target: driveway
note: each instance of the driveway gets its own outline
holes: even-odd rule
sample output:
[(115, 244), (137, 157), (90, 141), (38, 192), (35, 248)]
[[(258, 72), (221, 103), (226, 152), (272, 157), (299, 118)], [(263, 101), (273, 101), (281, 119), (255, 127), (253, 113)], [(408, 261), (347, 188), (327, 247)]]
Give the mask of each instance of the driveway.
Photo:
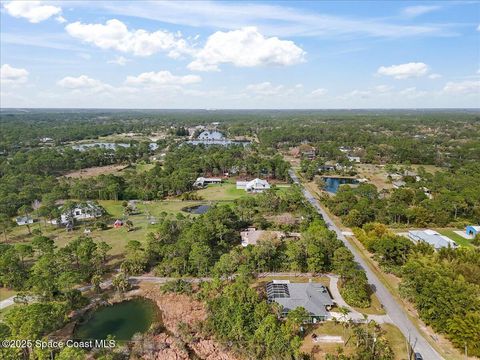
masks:
[(378, 278), (363, 259), (360, 254), (356, 249), (346, 238), (314, 196), (303, 186), (294, 171), (290, 169), (289, 174), (295, 184), (300, 186), (304, 196), (323, 218), (326, 224), (329, 229), (336, 232), (337, 236), (353, 254), (357, 263), (366, 273), (369, 282), (372, 286), (378, 298), (384, 307), (386, 313), (391, 320), (400, 330), (406, 339), (410, 339), (415, 352), (421, 353), (424, 359), (434, 360), (443, 359), (433, 347), (428, 342), (409, 318), (402, 305), (397, 302), (397, 301)]

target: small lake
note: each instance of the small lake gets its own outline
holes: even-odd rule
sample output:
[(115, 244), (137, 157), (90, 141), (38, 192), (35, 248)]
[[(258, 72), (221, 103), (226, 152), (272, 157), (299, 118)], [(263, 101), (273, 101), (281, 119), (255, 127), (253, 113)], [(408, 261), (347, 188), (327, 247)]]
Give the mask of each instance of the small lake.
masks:
[(103, 306), (94, 311), (90, 318), (76, 328), (74, 334), (74, 338), (79, 340), (88, 339), (106, 339), (108, 335), (113, 335), (117, 341), (129, 341), (135, 333), (143, 333), (147, 331), (153, 322), (160, 320), (160, 311), (153, 301), (143, 298), (137, 298), (110, 305), (112, 306)]
[(197, 205), (195, 206), (194, 206), (182, 208), (182, 211), (194, 214), (203, 214), (207, 212), (211, 206), (209, 205)]
[(324, 180), (326, 185), (325, 184), (324, 190), (331, 193), (335, 193), (337, 192), (340, 185), (349, 184), (357, 184), (359, 183), (357, 179), (348, 178), (334, 177), (324, 177), (323, 180)]

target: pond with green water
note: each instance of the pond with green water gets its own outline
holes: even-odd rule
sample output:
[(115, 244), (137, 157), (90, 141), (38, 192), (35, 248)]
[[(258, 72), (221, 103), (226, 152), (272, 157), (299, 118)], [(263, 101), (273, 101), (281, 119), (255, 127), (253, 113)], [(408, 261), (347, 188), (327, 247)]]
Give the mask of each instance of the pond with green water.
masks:
[(144, 333), (149, 329), (152, 323), (161, 321), (159, 309), (153, 301), (143, 298), (137, 298), (110, 305), (112, 306), (103, 306), (97, 309), (82, 323), (77, 326), (74, 333), (74, 338), (79, 340), (102, 339), (106, 339), (108, 335), (114, 336), (116, 340), (123, 341), (129, 341), (135, 333)]

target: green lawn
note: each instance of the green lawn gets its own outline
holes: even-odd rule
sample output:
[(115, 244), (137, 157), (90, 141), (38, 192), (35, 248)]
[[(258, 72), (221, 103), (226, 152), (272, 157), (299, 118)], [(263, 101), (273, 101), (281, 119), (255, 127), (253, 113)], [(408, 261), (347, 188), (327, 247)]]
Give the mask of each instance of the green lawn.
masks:
[[(157, 220), (168, 215), (174, 216), (179, 213), (181, 213), (186, 216), (195, 216), (182, 211), (183, 208), (200, 204), (205, 204), (205, 201), (190, 201), (169, 200), (165, 201), (154, 201), (138, 202), (137, 207), (140, 213), (127, 218), (133, 222), (135, 230), (127, 232), (125, 228), (120, 228), (116, 229), (112, 227), (106, 230), (92, 230), (89, 236), (96, 241), (104, 241), (112, 246), (111, 255), (117, 256), (122, 254), (128, 241), (133, 240), (144, 241), (148, 233), (155, 229), (155, 225), (150, 225), (149, 218), (151, 216)], [(59, 247), (63, 247), (72, 240), (84, 234), (84, 228), (91, 228), (89, 222), (78, 225), (74, 231), (68, 232), (63, 228), (58, 228), (49, 224), (44, 225), (43, 221), (31, 225), (31, 230), (40, 229), (44, 235), (51, 237)], [(122, 201), (105, 200), (98, 203), (104, 207), (110, 215), (112, 219), (108, 225), (112, 225), (116, 218), (124, 219), (123, 212)], [(32, 236), (28, 234), (28, 230), (26, 226), (19, 226), (14, 228), (8, 237), (10, 243), (17, 242), (26, 242), (30, 241)]]
[(226, 200), (230, 201), (246, 196), (250, 196), (244, 190), (240, 189), (236, 189), (236, 184), (232, 182), (225, 182), (220, 184), (211, 184), (204, 188), (197, 191), (197, 194), (206, 200), (219, 201), (224, 201)]
[(471, 247), (473, 246), (471, 243), (472, 240), (466, 239), (454, 232), (454, 230), (458, 230), (456, 229), (436, 229), (439, 233), (448, 237), (455, 241), (459, 246)]

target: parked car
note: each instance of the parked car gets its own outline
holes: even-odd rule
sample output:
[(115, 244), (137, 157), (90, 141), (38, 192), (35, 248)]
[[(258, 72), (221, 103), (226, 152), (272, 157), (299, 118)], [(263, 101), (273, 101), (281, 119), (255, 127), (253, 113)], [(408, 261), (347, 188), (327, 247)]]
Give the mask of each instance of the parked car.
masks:
[(423, 356), (419, 353), (417, 351), (414, 355), (414, 359), (417, 360), (423, 360)]

